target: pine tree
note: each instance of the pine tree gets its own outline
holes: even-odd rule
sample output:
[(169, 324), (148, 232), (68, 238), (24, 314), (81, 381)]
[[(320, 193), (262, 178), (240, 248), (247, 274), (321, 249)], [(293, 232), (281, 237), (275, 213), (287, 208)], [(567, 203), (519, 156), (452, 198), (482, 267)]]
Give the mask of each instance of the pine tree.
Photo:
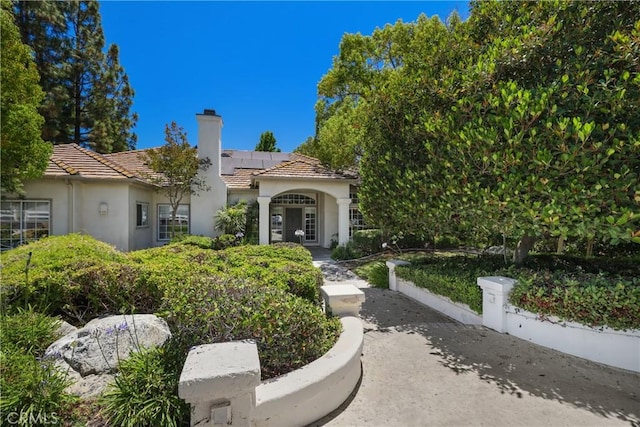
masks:
[(69, 93), (64, 84), (67, 71), (58, 65), (67, 63), (69, 51), (62, 46), (68, 44), (67, 26), (62, 2), (47, 0), (37, 1), (21, 0), (14, 3), (16, 22), (23, 42), (33, 50), (33, 58), (40, 77), (40, 85), (45, 93), (45, 97), (39, 109), (39, 113), (46, 119), (42, 129), (42, 135), (43, 139), (54, 143), (67, 142), (69, 138), (68, 130), (63, 121), (70, 113), (66, 108), (69, 104)]
[(271, 131), (265, 131), (260, 135), (260, 139), (258, 143), (255, 148), (255, 151), (272, 152), (278, 152), (282, 151), (278, 148), (276, 148), (276, 139)]
[(15, 6), (23, 41), (35, 50), (35, 60), (41, 75), (41, 84), (47, 95), (40, 112), (45, 118), (43, 138), (55, 144), (73, 142), (101, 153), (126, 150), (135, 148), (136, 136), (131, 130), (137, 121), (137, 116), (130, 111), (134, 94), (124, 70), (119, 61), (119, 51), (117, 45), (111, 45), (105, 55), (105, 40), (99, 12), (99, 2), (74, 0), (62, 2), (48, 1), (39, 2), (19, 1)]
[(115, 44), (111, 44), (104, 61), (102, 78), (95, 84), (95, 92), (98, 96), (97, 109), (94, 114), (95, 122), (91, 134), (91, 141), (95, 141), (95, 150), (99, 152), (115, 152), (135, 149), (137, 136), (129, 130), (134, 127), (137, 120), (137, 114), (131, 112), (134, 92), (129, 83), (128, 77), (119, 61), (119, 47)]

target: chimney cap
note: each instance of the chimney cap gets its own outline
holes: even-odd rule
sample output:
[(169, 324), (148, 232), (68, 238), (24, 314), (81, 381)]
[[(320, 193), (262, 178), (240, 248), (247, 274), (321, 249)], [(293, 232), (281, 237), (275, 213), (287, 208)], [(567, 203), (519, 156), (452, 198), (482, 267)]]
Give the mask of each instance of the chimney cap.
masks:
[(218, 115), (214, 109), (204, 109), (204, 111), (202, 115), (211, 116), (218, 116)]

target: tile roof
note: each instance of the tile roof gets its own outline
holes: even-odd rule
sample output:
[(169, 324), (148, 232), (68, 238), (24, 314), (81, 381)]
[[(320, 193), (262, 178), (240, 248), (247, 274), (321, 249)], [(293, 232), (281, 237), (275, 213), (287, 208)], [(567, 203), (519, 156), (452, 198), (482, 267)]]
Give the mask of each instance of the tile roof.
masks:
[(148, 149), (128, 151), (106, 154), (102, 156), (122, 166), (133, 173), (139, 178), (148, 181), (148, 178), (158, 178), (162, 176), (162, 174), (156, 173), (146, 164), (145, 155), (147, 151), (153, 150), (153, 148)]
[(235, 189), (248, 189), (252, 188), (252, 174), (257, 170), (253, 169), (235, 169), (233, 175), (221, 175), (223, 181), (224, 181), (228, 188)]
[(87, 178), (112, 179), (125, 179), (134, 178), (135, 174), (123, 167), (119, 164), (102, 155), (81, 147), (76, 144), (62, 144), (53, 146), (53, 153), (49, 160), (49, 164), (45, 172), (44, 176), (79, 176)]
[(357, 179), (357, 175), (351, 171), (338, 171), (332, 170), (322, 165), (319, 160), (302, 155), (296, 154), (291, 160), (261, 171), (254, 172), (253, 176), (256, 178), (283, 178), (323, 180), (330, 180)]
[[(254, 181), (258, 179), (267, 178), (328, 180), (333, 179), (357, 179), (357, 174), (351, 171), (334, 171), (322, 165), (317, 159), (296, 153), (273, 153), (231, 150), (224, 150), (221, 156), (222, 170), (222, 179), (230, 189), (248, 189), (255, 188)], [(55, 145), (44, 175), (50, 177), (75, 176), (92, 179), (124, 180), (133, 179), (149, 183), (149, 178), (161, 174), (155, 174), (144, 162), (144, 152), (151, 149), (130, 151), (107, 154), (99, 154), (76, 144)]]

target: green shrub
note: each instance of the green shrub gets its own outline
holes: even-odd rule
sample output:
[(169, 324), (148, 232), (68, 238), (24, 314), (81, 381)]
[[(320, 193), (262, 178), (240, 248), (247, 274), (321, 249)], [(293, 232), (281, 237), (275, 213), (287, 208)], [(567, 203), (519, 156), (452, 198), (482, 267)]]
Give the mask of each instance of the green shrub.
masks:
[(236, 235), (241, 232), (244, 235), (247, 223), (247, 216), (248, 206), (246, 201), (241, 201), (233, 205), (229, 205), (224, 208), (217, 211), (215, 218), (215, 228), (225, 234)]
[(450, 248), (458, 248), (461, 244), (460, 240), (454, 236), (444, 235), (442, 236), (438, 236), (435, 240), (435, 247), (439, 249)]
[[(151, 311), (159, 301), (158, 289), (148, 288), (144, 282), (137, 280), (140, 273), (136, 267), (130, 263), (125, 254), (120, 253), (112, 247), (89, 236), (72, 234), (63, 236), (52, 236), (0, 254), (3, 267), (3, 280), (0, 288), (3, 303), (6, 309), (13, 313), (18, 307), (33, 306), (36, 310), (52, 315), (62, 315), (69, 323), (82, 324), (88, 320), (105, 314), (131, 310), (134, 305), (140, 311)], [(31, 259), (27, 275), (24, 268), (30, 255)]]
[(162, 346), (148, 348), (132, 353), (129, 358), (120, 362), (119, 367), (119, 372), (114, 381), (103, 394), (100, 402), (109, 425), (126, 427), (151, 426), (176, 427), (189, 422), (189, 407), (178, 395), (178, 387), (180, 374), (185, 361), (188, 348), (179, 340), (172, 338)]
[(362, 266), (355, 269), (355, 273), (359, 276), (366, 280), (372, 285), (377, 288), (387, 289), (389, 287), (388, 274), (388, 268), (384, 261), (373, 261), (375, 262), (368, 263)]
[(12, 315), (4, 314), (0, 315), (0, 389), (2, 393), (0, 400), (0, 414), (14, 413), (21, 414), (15, 425), (27, 426), (53, 424), (69, 417), (73, 403), (77, 401), (75, 397), (66, 393), (65, 389), (70, 383), (65, 374), (54, 365), (55, 360), (42, 357), (46, 349), (57, 337), (55, 332), (59, 324), (59, 319), (52, 318), (36, 312), (29, 308)]
[(427, 257), (408, 266), (401, 266), (396, 269), (398, 276), (412, 282), (419, 287), (425, 288), (436, 294), (448, 297), (453, 301), (466, 304), (477, 313), (482, 314), (482, 291), (477, 285), (477, 277), (492, 275), (492, 272), (505, 267), (502, 258), (493, 256), (459, 256), (448, 257)]
[(0, 315), (0, 338), (2, 345), (0, 348), (14, 347), (25, 353), (37, 356), (42, 355), (50, 344), (59, 338), (57, 330), (61, 322), (56, 318), (50, 317), (35, 311), (30, 307), (25, 309), (19, 308), (15, 314), (6, 314)]
[(209, 237), (185, 234), (177, 236), (171, 239), (171, 244), (178, 243), (184, 245), (191, 245), (196, 246), (203, 249), (209, 249), (213, 247), (213, 239)]
[(587, 258), (551, 255), (533, 255), (526, 258), (523, 266), (505, 265), (501, 256), (456, 256), (447, 257), (431, 256), (413, 260), (411, 265), (397, 268), (397, 275), (435, 293), (466, 304), (480, 314), (482, 306), (481, 289), (476, 285), (478, 276), (509, 276), (519, 281), (510, 294), (511, 303), (516, 306), (544, 316), (554, 316), (591, 326), (608, 326), (615, 329), (640, 329), (640, 264), (636, 258)]
[(353, 244), (356, 249), (364, 255), (374, 254), (383, 251), (382, 245), (385, 241), (382, 230), (378, 229), (368, 229), (366, 230), (360, 230), (354, 231), (352, 238)]
[(363, 256), (362, 252), (354, 245), (353, 241), (349, 241), (346, 245), (340, 245), (333, 249), (331, 253), (331, 258), (335, 260), (344, 260), (355, 259), (359, 258)]
[(213, 239), (213, 249), (218, 250), (222, 250), (231, 247), (239, 245), (241, 241), (236, 235), (230, 234), (223, 234)]
[(541, 315), (548, 316), (552, 315), (564, 320), (574, 321), (586, 325), (595, 327), (608, 326), (614, 329), (640, 329), (640, 279), (636, 277), (626, 279), (621, 277), (608, 277), (602, 274), (584, 273), (568, 273), (564, 271), (545, 271), (521, 270), (516, 273), (517, 283), (510, 295), (510, 301), (516, 306)]
[(297, 247), (277, 246), (244, 246), (230, 249), (224, 252), (227, 270), (232, 277), (248, 279), (263, 286), (274, 286), (306, 299), (311, 302), (316, 304), (320, 302), (320, 288), (324, 282), (321, 271), (312, 265), (310, 253), (298, 245)]
[(216, 277), (191, 277), (189, 281), (181, 283), (167, 289), (166, 302), (166, 312), (173, 329), (187, 331), (195, 337), (193, 345), (234, 340), (251, 339), (256, 341), (260, 356), (263, 379), (274, 377), (298, 368), (322, 356), (333, 345), (340, 330), (339, 320), (332, 318), (327, 318), (318, 306), (276, 287), (267, 287), (245, 280)]

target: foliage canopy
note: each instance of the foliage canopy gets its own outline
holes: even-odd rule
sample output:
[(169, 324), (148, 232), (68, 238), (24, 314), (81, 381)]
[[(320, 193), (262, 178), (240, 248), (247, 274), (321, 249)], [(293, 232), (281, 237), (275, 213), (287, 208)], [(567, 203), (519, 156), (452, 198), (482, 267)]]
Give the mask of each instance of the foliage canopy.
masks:
[(473, 2), (469, 19), (462, 23), (455, 13), (444, 23), (437, 18), (419, 17), (416, 22), (388, 25), (369, 36), (345, 34), (332, 67), (318, 85), (316, 152), (333, 153), (323, 159), (334, 166), (357, 163), (362, 174), (361, 207), (369, 223), (392, 232), (410, 232), (425, 238), (452, 231), (464, 234), (499, 234), (520, 240), (514, 258), (521, 262), (535, 241), (544, 236), (583, 238), (589, 242), (640, 242), (640, 185), (640, 114), (640, 2)]
[(44, 120), (38, 112), (38, 108), (45, 95), (39, 85), (39, 75), (32, 57), (32, 53), (28, 46), (22, 43), (19, 32), (14, 20), (11, 4), (7, 1), (3, 1), (0, 16), (1, 31), (0, 38), (2, 57), (0, 75), (0, 85), (2, 89), (0, 95), (0, 114), (2, 118), (1, 137), (1, 151), (0, 180), (3, 192), (20, 193), (22, 189), (22, 182), (27, 179), (39, 177), (47, 167), (51, 147), (41, 139), (40, 133)]
[(175, 121), (170, 124), (165, 125), (165, 144), (158, 148), (144, 151), (141, 155), (153, 173), (146, 174), (146, 178), (160, 187), (162, 193), (168, 198), (172, 211), (172, 238), (179, 205), (186, 195), (196, 195), (200, 192), (210, 190), (204, 177), (199, 173), (205, 171), (211, 166), (211, 161), (208, 157), (204, 158), (198, 158), (197, 149), (189, 144), (186, 133), (182, 127), (178, 126)]

